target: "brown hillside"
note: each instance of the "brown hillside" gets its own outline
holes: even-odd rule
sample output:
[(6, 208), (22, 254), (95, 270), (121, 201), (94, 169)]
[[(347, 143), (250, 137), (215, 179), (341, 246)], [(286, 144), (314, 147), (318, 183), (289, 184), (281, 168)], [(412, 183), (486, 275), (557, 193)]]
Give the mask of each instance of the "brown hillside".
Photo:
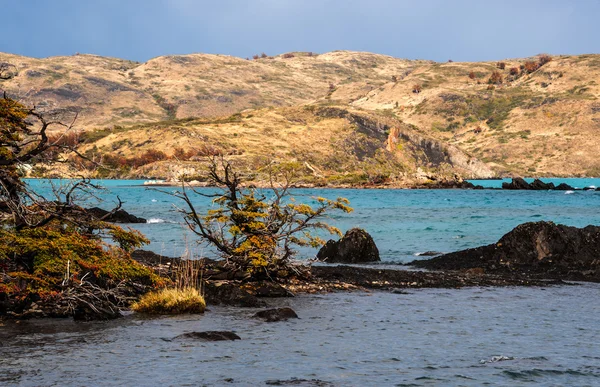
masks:
[[(12, 78), (0, 82), (0, 89), (45, 112), (80, 111), (76, 129), (93, 132), (82, 146), (85, 151), (113, 152), (120, 157), (138, 157), (148, 148), (161, 149), (169, 156), (176, 147), (224, 150), (244, 160), (260, 157), (305, 161), (314, 169), (313, 176), (363, 172), (363, 176), (390, 175), (396, 179), (413, 178), (419, 166), (425, 171), (420, 175), (456, 173), (465, 177), (495, 174), (534, 176), (599, 176), (600, 166), (594, 151), (598, 147), (600, 124), (600, 55), (540, 57), (476, 63), (441, 63), (407, 60), (369, 53), (337, 51), (323, 54), (295, 53), (250, 60), (221, 55), (197, 54), (159, 57), (142, 64), (124, 60), (88, 55), (36, 59), (0, 53), (0, 62), (12, 65)], [(347, 114), (368, 117), (388, 129), (373, 132), (357, 130), (355, 120)], [(447, 154), (455, 154), (451, 159), (418, 156), (431, 150), (432, 144)], [(347, 112), (336, 118), (319, 115), (328, 106)], [(156, 164), (158, 178), (168, 171), (161, 166), (176, 163), (163, 161)], [(367, 157), (361, 157), (355, 146), (368, 148)], [(136, 137), (155, 136), (137, 143)], [(242, 113), (238, 118), (222, 119), (237, 113)], [(349, 133), (357, 145), (350, 147)], [(182, 129), (197, 137), (180, 134)]]

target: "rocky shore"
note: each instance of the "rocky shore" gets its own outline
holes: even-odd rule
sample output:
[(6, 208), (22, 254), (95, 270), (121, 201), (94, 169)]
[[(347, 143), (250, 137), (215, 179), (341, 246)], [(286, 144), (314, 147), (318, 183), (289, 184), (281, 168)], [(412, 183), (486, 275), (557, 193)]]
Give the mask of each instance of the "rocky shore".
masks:
[[(330, 258), (332, 252), (343, 252), (353, 246), (370, 256), (368, 266), (356, 264), (356, 256), (352, 254), (340, 254), (332, 260), (341, 264), (329, 264), (297, 265), (274, 280), (252, 281), (243, 273), (231, 272), (223, 262), (204, 258), (195, 263), (202, 271), (202, 287), (207, 305), (221, 304), (242, 307), (264, 307), (268, 305), (265, 299), (277, 297), (291, 297), (299, 293), (323, 293), (336, 291), (377, 290), (400, 292), (404, 289), (427, 288), (457, 288), (473, 286), (544, 286), (572, 281), (585, 281), (600, 282), (600, 227), (594, 226), (579, 228), (557, 225), (551, 222), (523, 223), (501, 238), (497, 243), (438, 256), (430, 259), (414, 261), (408, 264), (424, 270), (400, 270), (376, 267), (377, 249), (366, 233), (351, 229), (339, 243), (331, 241), (323, 250)], [(73, 317), (80, 320), (107, 319), (119, 317), (121, 310), (149, 288), (141, 285), (137, 288), (133, 284), (110, 291), (86, 287), (82, 285), (67, 289), (53, 304), (52, 298), (42, 303), (37, 300), (26, 300), (28, 305), (19, 305), (19, 313), (12, 312), (7, 300), (0, 295), (0, 317), (18, 319), (36, 317)], [(149, 251), (137, 250), (132, 253), (132, 258), (164, 279), (173, 278), (181, 266), (189, 263), (184, 259), (161, 256)]]
[(578, 228), (541, 221), (521, 224), (501, 238), (497, 243), (442, 255), (426, 260), (412, 261), (410, 265), (421, 268), (446, 272), (451, 271), (476, 271), (491, 275), (497, 275), (514, 278), (547, 279), (600, 282), (600, 227), (590, 225), (583, 228)]

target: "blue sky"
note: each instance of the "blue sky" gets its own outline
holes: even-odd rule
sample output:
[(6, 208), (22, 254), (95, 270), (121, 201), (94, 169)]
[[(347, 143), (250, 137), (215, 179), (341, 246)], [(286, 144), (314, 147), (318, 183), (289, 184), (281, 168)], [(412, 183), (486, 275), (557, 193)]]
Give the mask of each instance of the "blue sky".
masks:
[(320, 53), (339, 49), (376, 52), (401, 58), (466, 61), (490, 60), (529, 56), (544, 52), (552, 54), (600, 53), (600, 0), (506, 0), (502, 1), (474, 0), (373, 0), (367, 1), (349, 0), (80, 0), (4, 0), (0, 6), (3, 16), (3, 32), (0, 38), (0, 51), (36, 57), (89, 53), (143, 61), (161, 55), (199, 52), (225, 54), (244, 57), (263, 52), (273, 55), (291, 51), (311, 51)]

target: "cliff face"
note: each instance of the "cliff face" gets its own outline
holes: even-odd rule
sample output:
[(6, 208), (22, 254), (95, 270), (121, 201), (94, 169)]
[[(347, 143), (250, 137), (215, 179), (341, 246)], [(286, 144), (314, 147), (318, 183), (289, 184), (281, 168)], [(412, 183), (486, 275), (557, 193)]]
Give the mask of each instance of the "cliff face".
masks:
[[(363, 168), (365, 175), (372, 175), (378, 163), (384, 175), (407, 176), (420, 167), (432, 173), (457, 174), (463, 177), (489, 177), (493, 175), (574, 176), (598, 176), (600, 169), (594, 150), (600, 145), (600, 55), (555, 56), (549, 61), (540, 57), (476, 63), (440, 63), (406, 60), (368, 53), (337, 51), (323, 54), (295, 53), (251, 60), (221, 55), (196, 54), (159, 57), (143, 63), (90, 55), (36, 59), (0, 53), (0, 64), (8, 68), (6, 79), (0, 80), (0, 89), (43, 112), (65, 117), (78, 111), (77, 130), (102, 134), (88, 137), (81, 149), (94, 148), (128, 157), (140, 155), (147, 144), (170, 155), (177, 146), (185, 148), (190, 144), (172, 141), (167, 137), (179, 138), (181, 130), (219, 131), (220, 142), (211, 143), (212, 136), (202, 134), (207, 143), (192, 142), (197, 147), (235, 148), (236, 155), (277, 155), (283, 160), (306, 159), (318, 169), (337, 171), (341, 174)], [(123, 147), (112, 140), (135, 144), (135, 132), (157, 130), (156, 140), (137, 147)], [(241, 138), (254, 130), (244, 125), (264, 126), (271, 133), (259, 143)], [(309, 132), (319, 122), (325, 123), (322, 135), (300, 135), (294, 147), (282, 145), (297, 134)], [(311, 155), (312, 138), (317, 137), (334, 147)], [(222, 138), (238, 136), (236, 146)], [(289, 148), (288, 155), (282, 155), (280, 151)]]

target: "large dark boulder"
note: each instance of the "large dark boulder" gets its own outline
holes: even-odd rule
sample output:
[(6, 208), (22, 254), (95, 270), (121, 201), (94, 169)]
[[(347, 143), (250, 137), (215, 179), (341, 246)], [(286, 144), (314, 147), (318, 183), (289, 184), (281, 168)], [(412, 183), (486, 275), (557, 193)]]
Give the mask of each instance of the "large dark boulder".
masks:
[(146, 223), (146, 219), (134, 216), (135, 215), (130, 214), (124, 210), (120, 209), (113, 213), (109, 211), (102, 209), (98, 207), (92, 207), (94, 208), (87, 209), (86, 212), (96, 218), (102, 220), (109, 222), (116, 223)]
[(376, 262), (380, 261), (379, 252), (372, 238), (364, 229), (354, 228), (347, 231), (345, 235), (338, 241), (329, 240), (317, 253), (317, 259), (331, 263), (355, 263)]
[(530, 185), (522, 178), (516, 177), (518, 178), (513, 178), (511, 182), (509, 183), (503, 182), (502, 185), (502, 189), (517, 190), (526, 190), (531, 189)]
[(487, 273), (517, 273), (541, 277), (580, 280), (600, 281), (600, 227), (591, 225), (584, 228), (579, 228), (562, 225), (557, 225), (551, 222), (542, 221), (521, 224), (501, 238), (497, 243), (447, 254), (427, 260), (413, 261), (411, 265), (424, 268), (438, 270), (455, 270), (481, 268)]

